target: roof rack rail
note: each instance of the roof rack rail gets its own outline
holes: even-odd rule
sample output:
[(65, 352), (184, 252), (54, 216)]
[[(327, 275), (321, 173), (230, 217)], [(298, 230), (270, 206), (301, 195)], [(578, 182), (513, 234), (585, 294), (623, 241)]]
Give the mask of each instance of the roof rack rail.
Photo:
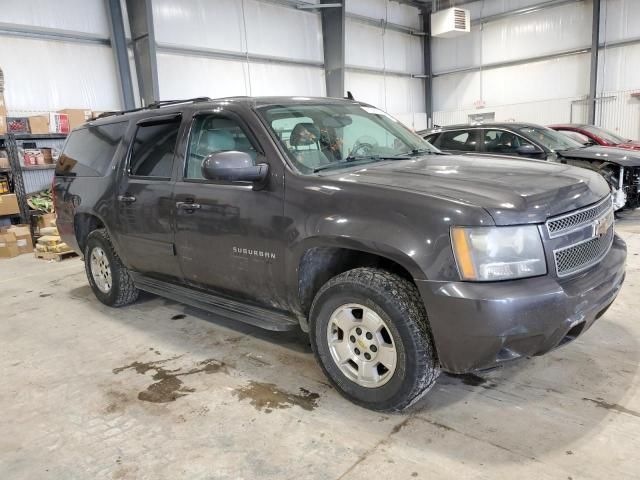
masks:
[(204, 102), (213, 100), (209, 97), (196, 97), (196, 98), (176, 100), (163, 100), (154, 102), (146, 106), (128, 110), (103, 112), (95, 118), (98, 119), (116, 115), (123, 115), (129, 113), (137, 112), (146, 110), (157, 109), (168, 106), (190, 103)]

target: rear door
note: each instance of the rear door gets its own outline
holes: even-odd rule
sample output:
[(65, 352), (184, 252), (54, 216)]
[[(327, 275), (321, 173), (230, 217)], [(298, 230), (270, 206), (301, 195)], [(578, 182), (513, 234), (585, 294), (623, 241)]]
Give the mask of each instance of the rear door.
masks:
[(174, 226), (175, 204), (172, 198), (174, 185), (173, 174), (177, 139), (181, 127), (182, 113), (174, 113), (140, 120), (135, 126), (125, 164), (118, 187), (116, 203), (119, 239), (122, 254), (130, 267), (138, 272), (171, 278), (180, 278), (180, 270), (175, 252), (174, 241)]

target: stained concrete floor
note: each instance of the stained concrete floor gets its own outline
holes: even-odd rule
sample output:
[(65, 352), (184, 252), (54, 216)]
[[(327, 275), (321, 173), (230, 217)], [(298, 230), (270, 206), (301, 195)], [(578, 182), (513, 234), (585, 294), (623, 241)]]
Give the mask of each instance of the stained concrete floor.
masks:
[(457, 377), (443, 375), (418, 410), (409, 414), (383, 415), (356, 407), (339, 396), (327, 383), (301, 336), (275, 334), (240, 325), (147, 294), (131, 307), (111, 309), (99, 304), (90, 291), (79, 259), (48, 263), (26, 255), (0, 262), (0, 479), (250, 479), (483, 478), (590, 479), (640, 477), (640, 349), (640, 213), (617, 224), (629, 247), (628, 276), (617, 302), (590, 331), (573, 343), (550, 354), (477, 376)]

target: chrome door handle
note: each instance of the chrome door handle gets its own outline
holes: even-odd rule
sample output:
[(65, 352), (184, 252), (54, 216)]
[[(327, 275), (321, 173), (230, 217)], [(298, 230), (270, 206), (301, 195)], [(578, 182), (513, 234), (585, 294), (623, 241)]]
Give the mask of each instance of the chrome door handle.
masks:
[(118, 201), (125, 203), (132, 203), (136, 201), (136, 197), (131, 195), (120, 195), (117, 197)]
[(188, 202), (176, 202), (176, 207), (183, 210), (190, 211), (197, 210), (201, 208), (201, 205), (196, 203)]

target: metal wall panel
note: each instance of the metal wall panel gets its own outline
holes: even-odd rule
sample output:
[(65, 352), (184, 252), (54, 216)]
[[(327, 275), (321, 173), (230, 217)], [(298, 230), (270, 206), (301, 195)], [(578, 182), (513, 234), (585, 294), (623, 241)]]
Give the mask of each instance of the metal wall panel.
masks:
[[(469, 122), (469, 115), (483, 113), (494, 112), (496, 121), (502, 122), (515, 121), (521, 121), (541, 124), (568, 123), (585, 123), (587, 118), (587, 103), (584, 95), (575, 97), (559, 98), (550, 100), (490, 106), (482, 109), (469, 108), (456, 110), (434, 112), (434, 123), (441, 126)], [(629, 139), (640, 139), (640, 100), (632, 95), (636, 90), (612, 91), (600, 93), (596, 111), (596, 125), (601, 126)]]
[(109, 37), (109, 30), (105, 5), (103, 0), (3, 0), (0, 4), (0, 23), (41, 27), (88, 33), (105, 39)]
[(109, 46), (9, 37), (0, 37), (0, 65), (4, 72), (5, 84), (5, 98), (8, 110), (51, 111), (66, 108), (78, 108), (98, 110), (110, 110), (120, 108), (120, 94), (113, 55)]

